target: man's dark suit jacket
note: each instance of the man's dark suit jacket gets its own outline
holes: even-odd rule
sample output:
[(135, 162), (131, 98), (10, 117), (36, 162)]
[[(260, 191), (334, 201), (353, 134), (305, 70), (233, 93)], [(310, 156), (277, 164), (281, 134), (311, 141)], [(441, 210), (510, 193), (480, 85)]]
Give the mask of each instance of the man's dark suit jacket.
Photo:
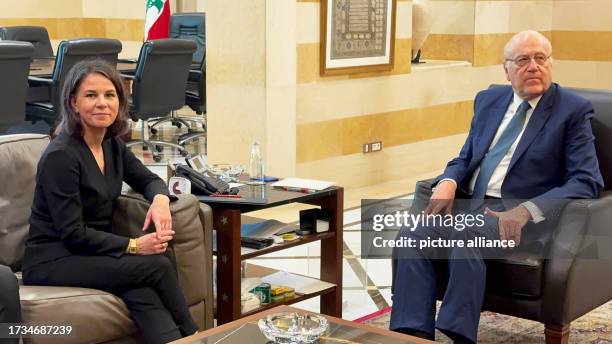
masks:
[[(563, 199), (588, 198), (597, 198), (603, 186), (603, 180), (599, 170), (590, 122), (593, 115), (593, 109), (590, 102), (568, 91), (553, 83), (543, 95), (533, 113), (513, 155), (506, 175), (501, 188), (502, 199), (530, 200), (541, 209), (546, 217), (556, 214)], [(443, 178), (451, 178), (457, 182), (459, 191), (467, 194), (472, 176), (490, 147), (491, 143), (513, 97), (513, 89), (509, 86), (501, 86), (482, 91), (476, 96), (474, 104), (474, 114), (467, 139), (458, 157), (449, 162), (443, 174), (437, 178), (434, 185)]]
[(102, 174), (92, 153), (82, 138), (61, 134), (52, 140), (39, 161), (36, 179), (36, 186), (23, 265), (24, 271), (35, 265), (74, 254), (120, 256), (126, 251), (129, 239), (111, 233), (111, 222), (114, 200), (120, 195), (123, 181), (127, 183), (136, 191), (141, 193), (150, 201), (158, 194), (168, 195), (167, 186), (159, 177), (150, 171), (126, 148), (124, 143), (118, 138), (107, 138), (103, 142), (105, 173)]

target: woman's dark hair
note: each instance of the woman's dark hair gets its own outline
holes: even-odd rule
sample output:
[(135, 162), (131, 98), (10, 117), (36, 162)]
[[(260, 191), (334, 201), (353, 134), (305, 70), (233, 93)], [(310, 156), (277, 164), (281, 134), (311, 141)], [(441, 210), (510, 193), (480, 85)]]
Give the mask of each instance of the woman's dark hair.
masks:
[(60, 110), (61, 116), (61, 120), (55, 131), (56, 135), (63, 133), (74, 136), (81, 136), (83, 128), (79, 114), (74, 111), (71, 103), (77, 92), (82, 82), (88, 75), (96, 73), (102, 75), (112, 82), (115, 88), (119, 102), (119, 107), (117, 117), (112, 125), (107, 128), (105, 138), (120, 136), (124, 134), (128, 129), (127, 122), (127, 114), (128, 106), (127, 93), (120, 74), (116, 69), (103, 59), (94, 58), (81, 61), (75, 64), (66, 75), (61, 92), (61, 105)]

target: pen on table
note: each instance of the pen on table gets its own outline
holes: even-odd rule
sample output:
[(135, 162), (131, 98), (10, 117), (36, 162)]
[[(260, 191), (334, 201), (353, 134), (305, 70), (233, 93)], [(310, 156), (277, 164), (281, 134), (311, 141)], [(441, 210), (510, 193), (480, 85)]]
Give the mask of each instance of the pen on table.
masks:
[(242, 198), (242, 196), (241, 195), (227, 194), (211, 194), (210, 197), (215, 197), (232, 198)]
[(279, 188), (285, 191), (297, 192), (308, 193), (313, 193), (317, 191), (318, 190), (305, 188), (295, 187), (281, 186), (277, 188)]

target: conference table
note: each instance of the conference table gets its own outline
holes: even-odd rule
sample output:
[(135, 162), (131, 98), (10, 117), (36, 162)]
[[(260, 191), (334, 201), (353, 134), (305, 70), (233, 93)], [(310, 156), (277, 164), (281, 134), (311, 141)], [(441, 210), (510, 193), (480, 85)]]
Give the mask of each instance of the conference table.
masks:
[[(52, 76), (55, 63), (55, 58), (40, 58), (36, 59), (33, 59), (30, 65), (29, 77), (38, 77), (51, 78)], [(48, 101), (49, 97), (49, 86), (30, 86), (28, 90), (27, 97), (28, 102)], [(131, 73), (135, 72), (137, 64), (137, 60), (119, 60), (117, 64), (117, 69), (123, 73)]]
[[(29, 76), (38, 77), (51, 77), (52, 75), (55, 63), (55, 58), (41, 58), (35, 59), (30, 63), (30, 69)], [(117, 69), (121, 72), (135, 72), (137, 63), (136, 60), (119, 60), (117, 64)]]

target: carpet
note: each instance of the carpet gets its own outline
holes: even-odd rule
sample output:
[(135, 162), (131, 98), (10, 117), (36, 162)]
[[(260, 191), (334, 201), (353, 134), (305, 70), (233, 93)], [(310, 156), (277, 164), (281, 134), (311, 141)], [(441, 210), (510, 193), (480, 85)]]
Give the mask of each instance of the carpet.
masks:
[[(503, 343), (518, 344), (535, 344), (545, 343), (544, 334), (544, 324), (532, 321), (490, 312), (483, 312), (481, 316), (478, 337), (478, 343), (499, 344)], [(612, 343), (612, 301), (588, 313), (571, 323), (569, 343), (582, 344), (586, 343), (597, 344)], [(391, 306), (382, 310), (355, 320), (357, 322), (380, 328), (388, 329), (389, 325)], [(447, 337), (436, 330), (436, 341), (443, 343), (452, 343)]]

